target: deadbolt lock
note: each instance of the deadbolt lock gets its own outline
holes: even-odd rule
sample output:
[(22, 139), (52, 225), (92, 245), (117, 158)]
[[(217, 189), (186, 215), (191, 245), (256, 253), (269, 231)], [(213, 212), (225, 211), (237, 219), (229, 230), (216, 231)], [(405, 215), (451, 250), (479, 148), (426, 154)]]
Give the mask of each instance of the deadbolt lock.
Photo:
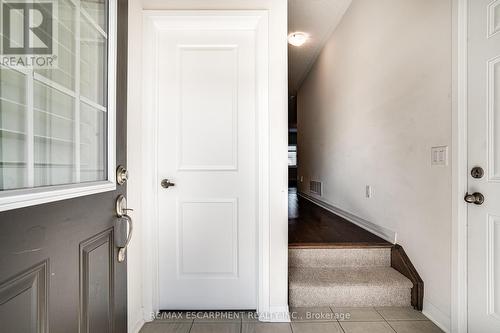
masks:
[(481, 167), (477, 166), (471, 169), (471, 176), (476, 179), (479, 179), (483, 177), (484, 175), (484, 171)]
[(128, 172), (124, 166), (121, 165), (117, 167), (116, 180), (119, 185), (123, 185), (128, 179)]

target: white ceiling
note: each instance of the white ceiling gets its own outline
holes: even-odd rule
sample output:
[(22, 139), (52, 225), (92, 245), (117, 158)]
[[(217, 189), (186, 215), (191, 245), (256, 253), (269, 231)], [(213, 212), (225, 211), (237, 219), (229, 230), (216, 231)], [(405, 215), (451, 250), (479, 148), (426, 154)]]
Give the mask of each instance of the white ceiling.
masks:
[(295, 95), (302, 82), (311, 68), (324, 45), (339, 23), (351, 3), (351, 0), (288, 0), (288, 33), (300, 31), (308, 33), (310, 37), (308, 41), (300, 47), (295, 47), (288, 44), (288, 75), (289, 95)]

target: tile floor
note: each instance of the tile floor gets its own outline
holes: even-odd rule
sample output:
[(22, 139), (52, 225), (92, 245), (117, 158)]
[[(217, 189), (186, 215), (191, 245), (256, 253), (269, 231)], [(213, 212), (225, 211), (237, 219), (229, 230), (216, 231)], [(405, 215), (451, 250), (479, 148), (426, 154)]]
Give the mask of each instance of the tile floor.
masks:
[(254, 313), (248, 312), (176, 312), (162, 313), (155, 321), (145, 324), (139, 333), (396, 333), (437, 333), (442, 331), (421, 313), (410, 308), (400, 307), (362, 308), (334, 308), (325, 307), (321, 308), (291, 308), (291, 323), (268, 323), (258, 322)]

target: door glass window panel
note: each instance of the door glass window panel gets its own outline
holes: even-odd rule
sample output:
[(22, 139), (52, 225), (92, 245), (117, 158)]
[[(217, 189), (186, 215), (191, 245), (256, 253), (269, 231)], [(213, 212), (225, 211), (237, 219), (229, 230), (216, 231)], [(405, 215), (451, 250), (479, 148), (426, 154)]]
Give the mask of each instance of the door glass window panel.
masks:
[(28, 70), (0, 66), (0, 191), (16, 189), (100, 181), (107, 180), (107, 128), (108, 106), (107, 102), (108, 82), (107, 76), (108, 48), (108, 2), (103, 0), (81, 1), (60, 0), (53, 3), (57, 6), (56, 26), (58, 38), (54, 40), (54, 47), (57, 47), (58, 63), (57, 68)]
[(78, 35), (76, 19), (77, 9), (70, 0), (59, 0), (58, 5), (57, 37), (54, 41), (55, 45), (58, 49), (58, 64), (57, 68), (49, 69), (36, 70), (37, 73), (66, 88), (75, 90), (75, 72), (76, 70), (75, 63), (77, 59), (76, 51), (77, 53), (76, 44)]
[(77, 181), (76, 177), (75, 158), (76, 151), (75, 146), (75, 125), (74, 98), (42, 83), (34, 82), (34, 89), (34, 186), (56, 185), (72, 183)]
[(81, 5), (85, 15), (86, 13), (103, 31), (107, 31), (107, 18), (106, 11), (107, 1), (101, 0), (81, 0)]
[(26, 84), (27, 80), (24, 74), (8, 68), (0, 67), (0, 154), (2, 157), (0, 165), (0, 187), (3, 189), (13, 189), (23, 187), (26, 181), (26, 149), (25, 145), (26, 133)]
[(107, 154), (105, 142), (106, 136), (106, 113), (102, 110), (94, 108), (84, 103), (81, 103), (81, 120), (80, 124), (81, 142), (81, 163), (80, 167), (81, 171), (81, 181), (94, 181), (102, 179), (105, 175), (105, 161)]
[(96, 24), (97, 23), (86, 16), (81, 17), (81, 37), (80, 50), (81, 54), (80, 73), (80, 81), (81, 95), (91, 101), (104, 107), (107, 103), (106, 99), (107, 74), (107, 50), (106, 31)]

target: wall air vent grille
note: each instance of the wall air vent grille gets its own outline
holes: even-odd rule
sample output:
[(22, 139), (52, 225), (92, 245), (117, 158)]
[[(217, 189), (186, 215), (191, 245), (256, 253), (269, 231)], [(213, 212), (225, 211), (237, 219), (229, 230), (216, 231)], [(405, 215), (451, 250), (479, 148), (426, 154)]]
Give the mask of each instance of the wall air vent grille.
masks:
[(320, 196), (322, 195), (322, 183), (318, 181), (312, 181), (311, 179), (310, 184), (310, 193), (313, 194)]

